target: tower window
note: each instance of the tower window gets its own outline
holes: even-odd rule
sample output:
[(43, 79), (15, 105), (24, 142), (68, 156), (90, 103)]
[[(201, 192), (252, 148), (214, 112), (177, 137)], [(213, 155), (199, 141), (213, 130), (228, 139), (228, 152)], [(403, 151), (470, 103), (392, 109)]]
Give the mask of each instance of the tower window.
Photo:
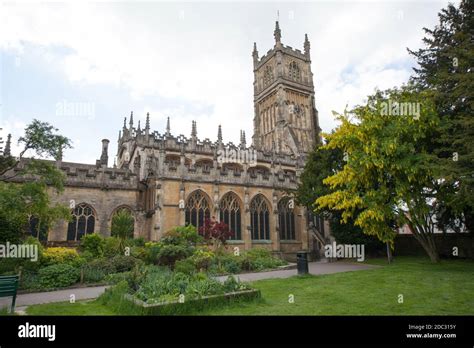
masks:
[(289, 65), (289, 77), (294, 80), (296, 81), (300, 81), (301, 79), (301, 74), (300, 69), (297, 63), (293, 61)]
[(263, 81), (264, 87), (268, 86), (273, 80), (274, 79), (273, 75), (273, 71), (272, 67), (267, 65), (265, 68), (264, 73)]

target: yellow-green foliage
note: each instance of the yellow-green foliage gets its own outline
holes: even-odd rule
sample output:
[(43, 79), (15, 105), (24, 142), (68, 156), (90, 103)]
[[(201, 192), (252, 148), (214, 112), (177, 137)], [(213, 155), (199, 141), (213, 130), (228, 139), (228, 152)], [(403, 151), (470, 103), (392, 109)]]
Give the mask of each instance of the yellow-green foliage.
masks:
[(77, 265), (80, 261), (80, 257), (76, 249), (63, 247), (52, 247), (44, 250), (42, 257), (42, 262), (44, 265), (63, 264)]
[[(354, 218), (355, 225), (361, 227), (366, 234), (376, 236), (384, 242), (392, 242), (396, 234), (393, 223), (400, 227), (406, 224), (416, 224), (427, 220), (426, 215), (429, 209), (428, 199), (432, 198), (436, 191), (437, 180), (431, 158), (427, 150), (427, 140), (438, 121), (432, 102), (428, 94), (417, 92), (408, 87), (375, 93), (369, 97), (367, 104), (336, 116), (340, 124), (333, 133), (325, 135), (327, 142), (324, 148), (343, 150), (345, 163), (343, 169), (324, 179), (323, 183), (331, 189), (330, 193), (318, 198), (315, 203), (319, 209), (337, 210), (341, 212), (343, 223)], [(388, 114), (383, 109), (389, 102), (419, 105), (418, 113), (404, 115)]]

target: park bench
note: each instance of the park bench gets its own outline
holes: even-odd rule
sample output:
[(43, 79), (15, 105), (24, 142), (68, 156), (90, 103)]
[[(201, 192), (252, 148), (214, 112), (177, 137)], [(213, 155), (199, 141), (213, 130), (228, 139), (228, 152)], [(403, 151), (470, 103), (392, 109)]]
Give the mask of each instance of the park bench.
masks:
[(15, 307), (16, 298), (18, 286), (19, 276), (17, 275), (12, 275), (10, 276), (0, 276), (0, 298), (5, 297), (12, 297), (11, 312), (12, 313), (14, 313)]

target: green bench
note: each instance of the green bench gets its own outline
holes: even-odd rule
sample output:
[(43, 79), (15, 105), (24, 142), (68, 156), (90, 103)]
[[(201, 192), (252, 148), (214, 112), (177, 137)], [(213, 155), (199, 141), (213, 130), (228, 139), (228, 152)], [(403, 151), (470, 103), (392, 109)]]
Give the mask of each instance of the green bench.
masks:
[(15, 309), (16, 298), (17, 292), (18, 287), (19, 277), (18, 275), (13, 275), (11, 276), (0, 276), (0, 298), (5, 297), (12, 297), (11, 313), (14, 313)]

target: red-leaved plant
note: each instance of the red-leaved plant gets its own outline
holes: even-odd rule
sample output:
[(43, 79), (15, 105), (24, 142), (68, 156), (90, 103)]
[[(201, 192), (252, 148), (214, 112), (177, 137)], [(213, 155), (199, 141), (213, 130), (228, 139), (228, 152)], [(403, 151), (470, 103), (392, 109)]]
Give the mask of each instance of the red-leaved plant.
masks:
[(212, 245), (214, 251), (217, 251), (226, 244), (227, 240), (233, 236), (234, 232), (230, 230), (229, 226), (223, 222), (217, 222), (214, 217), (210, 218), (206, 218), (203, 226), (199, 227), (199, 233), (204, 239), (208, 244)]

